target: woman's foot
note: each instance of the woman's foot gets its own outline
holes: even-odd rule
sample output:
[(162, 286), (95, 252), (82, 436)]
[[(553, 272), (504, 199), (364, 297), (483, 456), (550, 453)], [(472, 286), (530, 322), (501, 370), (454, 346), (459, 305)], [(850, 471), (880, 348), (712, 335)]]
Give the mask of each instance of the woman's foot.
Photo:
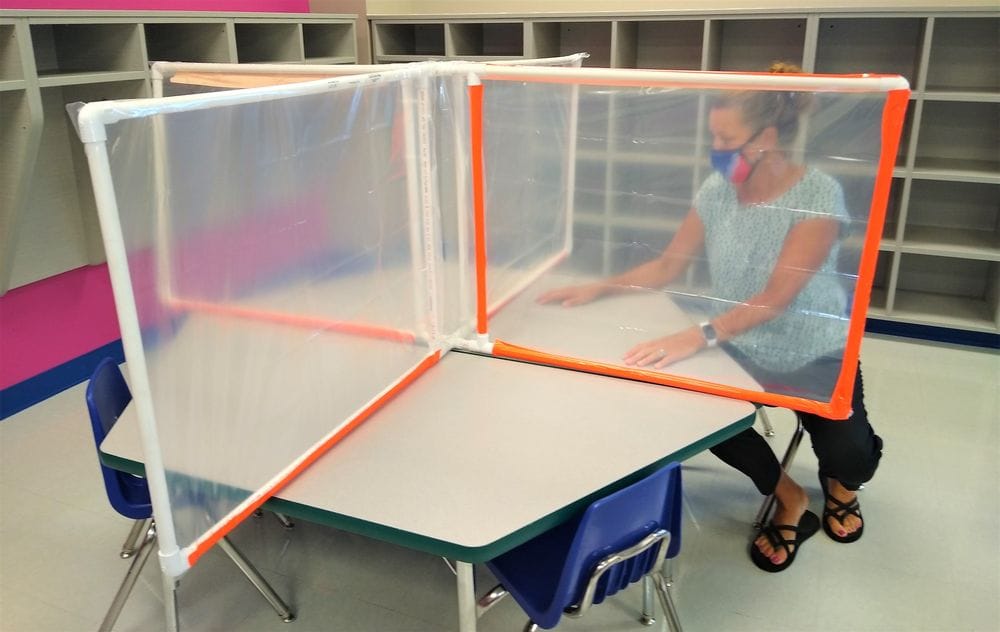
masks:
[[(798, 525), (808, 506), (809, 499), (804, 489), (786, 474), (783, 471), (775, 490), (776, 509), (771, 521), (772, 525)], [(775, 547), (765, 535), (761, 533), (753, 543), (761, 553), (777, 566), (784, 563), (788, 556), (788, 551), (783, 547)], [(784, 538), (791, 539), (795, 537), (794, 532), (789, 529), (778, 530)]]
[(824, 491), (825, 503), (825, 508), (823, 513), (824, 529), (832, 538), (840, 542), (853, 542), (860, 536), (863, 529), (863, 520), (857, 500), (857, 493), (844, 487), (838, 480), (821, 476), (820, 481)]

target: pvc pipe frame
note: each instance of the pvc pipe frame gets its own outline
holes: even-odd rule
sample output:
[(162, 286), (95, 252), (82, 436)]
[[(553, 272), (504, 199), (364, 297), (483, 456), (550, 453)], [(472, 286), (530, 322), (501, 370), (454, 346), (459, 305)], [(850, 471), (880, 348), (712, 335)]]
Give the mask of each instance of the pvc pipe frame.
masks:
[[(277, 483), (269, 483), (216, 529), (201, 539), (193, 551), (180, 552), (170, 510), (170, 504), (143, 346), (106, 147), (105, 125), (126, 119), (327, 92), (331, 90), (417, 76), (424, 63), (409, 67), (382, 71), (375, 75), (351, 75), (295, 84), (137, 101), (113, 101), (87, 104), (79, 114), (79, 127), (90, 167), (101, 228), (104, 235), (109, 268), (137, 412), (150, 489), (159, 528), (160, 564), (164, 574), (175, 578), (184, 572), (210, 544), (230, 530), (250, 507), (258, 506), (327, 447), (328, 443), (367, 417), (398, 388), (403, 388), (438, 359), (441, 351), (437, 351), (357, 414), (316, 449), (281, 474)], [(726, 88), (866, 92), (897, 91), (896, 102), (909, 85), (903, 77), (861, 76), (852, 78), (805, 75), (736, 74), (708, 72), (640, 71), (594, 69), (515, 67), (456, 62), (443, 65), (439, 76), (462, 72), (469, 77), (470, 95), (482, 89), (479, 81), (542, 81), (578, 85), (673, 87), (715, 89)], [(487, 352), (493, 351), (484, 322), (479, 322), (479, 339), (459, 346)], [(416, 222), (426, 219), (429, 200), (419, 189), (410, 212), (417, 211)], [(427, 165), (414, 164), (416, 156), (409, 156), (408, 173), (427, 183)], [(411, 121), (406, 122), (408, 139), (413, 142), (427, 139)], [(485, 275), (485, 245), (482, 240), (476, 245), (479, 274)], [(423, 251), (427, 267), (433, 267), (439, 253), (428, 255), (428, 251)], [(482, 173), (474, 175), (473, 188), (478, 186), (482, 195)], [(478, 212), (477, 234), (484, 230), (482, 213)], [(485, 288), (479, 298), (479, 309), (485, 311)], [(421, 118), (428, 115), (426, 102), (419, 110)], [(167, 231), (161, 226), (160, 238), (167, 239)], [(432, 324), (437, 322), (437, 312), (432, 309)], [(430, 159), (421, 155), (420, 164)]]

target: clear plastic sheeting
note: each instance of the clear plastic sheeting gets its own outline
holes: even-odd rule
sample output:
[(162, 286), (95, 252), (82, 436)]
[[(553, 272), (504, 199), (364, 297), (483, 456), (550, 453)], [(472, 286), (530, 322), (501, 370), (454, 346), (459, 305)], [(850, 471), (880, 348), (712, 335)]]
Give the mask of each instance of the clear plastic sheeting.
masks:
[(484, 84), (483, 125), (486, 254), (487, 262), (487, 313), (494, 314), (540, 276), (564, 259), (568, 252), (568, 223), (572, 201), (572, 143), (575, 139), (571, 130), (576, 91), (575, 87), (523, 82), (488, 81)]
[[(782, 396), (784, 406), (828, 409), (841, 383), (866, 234), (880, 235), (881, 227), (870, 225), (874, 187), (883, 155), (885, 93), (787, 90), (709, 90), (659, 84), (623, 87), (594, 81), (578, 87), (575, 177), (568, 258), (536, 281), (489, 319), (491, 337), (516, 347), (520, 356), (642, 379), (755, 397), (754, 392)], [(509, 199), (488, 206), (488, 231), (503, 226), (499, 238), (518, 245), (519, 254), (527, 257), (536, 244), (560, 242), (563, 224), (551, 217), (560, 204), (553, 198), (522, 206)], [(525, 133), (516, 138), (520, 156), (558, 154), (566, 146), (545, 135)], [(566, 183), (563, 171), (536, 167), (528, 180), (538, 189), (556, 192)], [(511, 272), (491, 252), (486, 284), (504, 287)], [(509, 164), (510, 156), (487, 155), (488, 182)], [(567, 85), (509, 81), (554, 96)], [(510, 188), (490, 194), (504, 198)]]
[[(190, 547), (289, 467), (432, 354), (431, 341), (438, 326), (432, 297), (426, 293), (434, 249), (424, 248), (422, 227), (433, 222), (420, 214), (434, 201), (421, 199), (421, 190), (434, 190), (434, 167), (419, 169), (416, 95), (421, 90), (450, 101), (451, 76), (402, 72), (373, 81), (332, 84), (313, 94), (282, 94), (274, 88), (265, 99), (241, 98), (235, 92), (189, 98), (189, 105), (122, 104), (137, 116), (106, 126), (110, 168), (147, 369), (150, 393), (179, 547)], [(465, 130), (440, 106), (435, 118), (419, 121), (425, 131), (436, 125)], [(442, 159), (457, 146), (432, 147)]]

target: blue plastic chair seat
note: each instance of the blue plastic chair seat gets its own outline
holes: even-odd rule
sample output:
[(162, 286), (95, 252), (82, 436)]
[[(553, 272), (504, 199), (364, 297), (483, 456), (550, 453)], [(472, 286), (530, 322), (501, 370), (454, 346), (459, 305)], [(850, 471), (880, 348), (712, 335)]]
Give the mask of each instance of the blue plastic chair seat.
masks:
[[(487, 563), (488, 567), (535, 624), (544, 629), (555, 627), (566, 609), (579, 603), (597, 563), (610, 554), (627, 549), (658, 529), (667, 529), (671, 535), (666, 557), (674, 557), (680, 549), (680, 532), (681, 472), (679, 464), (674, 463), (631, 485), (591, 504), (580, 517), (555, 528)], [(640, 555), (612, 567), (598, 583), (593, 601), (596, 605), (651, 572), (661, 545), (656, 545)]]

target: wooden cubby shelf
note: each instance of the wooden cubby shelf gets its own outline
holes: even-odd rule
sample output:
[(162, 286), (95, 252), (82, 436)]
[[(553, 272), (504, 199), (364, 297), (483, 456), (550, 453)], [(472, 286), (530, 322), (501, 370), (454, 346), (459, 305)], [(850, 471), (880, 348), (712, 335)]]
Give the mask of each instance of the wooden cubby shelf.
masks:
[(295, 14), (45, 11), (0, 10), (0, 105), (4, 109), (0, 127), (0, 160), (5, 166), (0, 175), (0, 295), (11, 289), (89, 264), (101, 263), (104, 258), (88, 171), (81, 143), (65, 108), (69, 102), (151, 97), (149, 63), (156, 61), (357, 63), (355, 16)]
[[(996, 288), (1000, 255), (1000, 14), (996, 7), (921, 9), (790, 9), (774, 12), (702, 9), (648, 11), (616, 15), (613, 3), (597, 14), (371, 16), (377, 63), (431, 54), (447, 58), (490, 57), (543, 57), (588, 52), (587, 66), (629, 68), (759, 71), (775, 60), (793, 61), (812, 73), (897, 73), (909, 79), (912, 90), (889, 197), (869, 314), (904, 323), (1000, 334), (1000, 305)], [(589, 94), (579, 103), (575, 234), (598, 241), (639, 240), (651, 245), (666, 240), (676, 227), (646, 219), (651, 207), (683, 207), (706, 174), (707, 138), (662, 138), (657, 120), (615, 119), (614, 97)], [(845, 181), (858, 175), (851, 168), (824, 163), (819, 166)], [(701, 283), (705, 270), (694, 270), (688, 283)], [(689, 117), (697, 117), (699, 104), (693, 102)], [(646, 146), (646, 154), (633, 151), (635, 143)], [(610, 272), (606, 255), (599, 272)]]

